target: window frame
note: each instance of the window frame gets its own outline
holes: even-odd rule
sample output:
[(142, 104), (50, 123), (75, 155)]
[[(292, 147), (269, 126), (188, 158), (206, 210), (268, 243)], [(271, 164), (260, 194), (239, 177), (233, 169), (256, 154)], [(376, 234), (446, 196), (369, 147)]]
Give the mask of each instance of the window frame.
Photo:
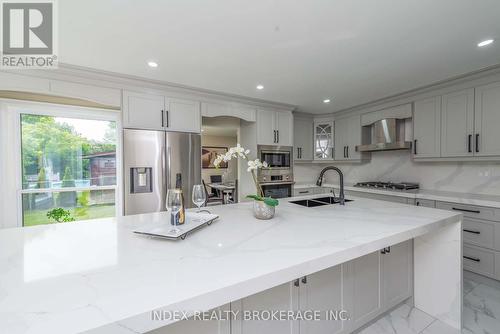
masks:
[[(15, 179), (16, 189), (15, 204), (9, 207), (16, 207), (17, 217), (15, 224), (7, 221), (3, 227), (23, 227), (23, 219), (22, 198), (23, 194), (37, 193), (79, 191), (94, 190), (115, 190), (115, 212), (116, 216), (123, 216), (122, 189), (122, 132), (121, 111), (84, 107), (69, 105), (60, 105), (41, 102), (21, 101), (6, 100), (2, 99), (3, 110), (1, 112), (6, 112), (11, 113), (10, 118), (10, 126), (14, 127), (15, 138), (13, 139), (14, 147), (8, 152), (13, 157), (8, 164), (11, 164), (9, 170), (16, 170)], [(56, 117), (60, 117), (93, 120), (112, 121), (116, 122), (116, 185), (81, 187), (58, 189), (22, 189), (22, 159), (21, 114), (26, 114)], [(7, 201), (11, 190), (7, 189), (4, 195), (8, 197), (3, 199)], [(9, 126), (9, 124), (2, 124), (2, 127)]]

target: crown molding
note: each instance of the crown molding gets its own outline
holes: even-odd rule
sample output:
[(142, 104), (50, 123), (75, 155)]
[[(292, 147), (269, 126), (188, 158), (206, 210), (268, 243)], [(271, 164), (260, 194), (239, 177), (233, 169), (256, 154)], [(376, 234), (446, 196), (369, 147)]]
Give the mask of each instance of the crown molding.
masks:
[[(191, 96), (195, 95), (199, 98), (206, 101), (222, 101), (255, 106), (265, 108), (270, 108), (291, 111), (295, 110), (297, 106), (290, 104), (260, 99), (195, 87), (159, 80), (107, 71), (63, 63), (59, 63), (58, 69), (48, 70), (27, 70), (17, 74), (34, 76), (49, 79), (56, 79), (74, 82), (80, 79), (91, 81), (97, 85), (115, 88), (154, 92), (160, 93), (163, 92), (174, 93), (187, 96)], [(14, 73), (10, 70), (9, 73)]]
[(446, 89), (451, 88), (470, 83), (472, 84), (476, 81), (490, 77), (495, 77), (495, 80), (500, 80), (500, 64), (494, 65), (439, 81), (404, 92), (378, 99), (362, 104), (330, 113), (320, 114), (310, 114), (316, 117), (338, 117), (356, 113), (373, 111), (380, 109), (410, 102), (412, 98), (417, 98), (421, 95), (424, 95)]

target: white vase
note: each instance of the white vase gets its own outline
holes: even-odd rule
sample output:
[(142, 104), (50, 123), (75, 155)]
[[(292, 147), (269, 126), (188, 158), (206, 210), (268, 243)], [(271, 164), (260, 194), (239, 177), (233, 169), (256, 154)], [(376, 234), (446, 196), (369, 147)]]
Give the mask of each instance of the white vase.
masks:
[(275, 213), (275, 208), (274, 206), (270, 206), (268, 205), (263, 201), (254, 200), (253, 209), (253, 213), (255, 218), (263, 220), (267, 220), (273, 218)]

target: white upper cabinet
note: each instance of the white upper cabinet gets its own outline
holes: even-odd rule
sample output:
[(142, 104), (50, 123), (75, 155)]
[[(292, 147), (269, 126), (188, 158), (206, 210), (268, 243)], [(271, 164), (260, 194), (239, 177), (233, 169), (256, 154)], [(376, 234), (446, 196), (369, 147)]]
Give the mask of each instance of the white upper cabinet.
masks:
[(441, 132), (441, 157), (460, 157), (473, 155), (474, 115), (474, 88), (464, 90), (444, 95), (442, 97)]
[(336, 119), (334, 124), (335, 128), (334, 135), (335, 141), (334, 160), (340, 161), (347, 160), (347, 148), (349, 144), (349, 134), (348, 130), (349, 124), (349, 118), (344, 118), (342, 119)]
[(314, 120), (314, 160), (332, 160), (334, 157), (334, 124), (333, 120), (324, 119), (326, 120)]
[(293, 146), (293, 117), (292, 113), (258, 109), (257, 114), (257, 143), (261, 145), (272, 145)]
[(276, 129), (277, 131), (277, 144), (284, 146), (293, 146), (293, 114), (286, 112), (276, 112), (276, 121), (277, 125)]
[(361, 154), (356, 151), (356, 146), (361, 144), (361, 118), (359, 114), (352, 116), (335, 120), (335, 160), (344, 161), (355, 161), (361, 159)]
[(500, 120), (500, 81), (489, 85), (477, 87), (475, 97), (475, 135), (474, 154), (477, 156), (500, 156), (500, 134), (499, 130)]
[(123, 95), (123, 126), (128, 128), (151, 129), (164, 130), (165, 115), (164, 110), (165, 104), (165, 100), (163, 96), (130, 92), (124, 90)]
[(313, 119), (294, 117), (294, 160), (313, 160)]
[(277, 145), (276, 138), (276, 116), (274, 111), (266, 110), (258, 110), (257, 115), (257, 143), (263, 145)]
[(416, 101), (415, 100), (414, 107), (413, 121), (414, 133), (413, 154), (415, 159), (422, 158), (433, 158), (440, 157), (441, 109), (441, 96), (439, 96)]
[(129, 128), (150, 129), (157, 130), (169, 130), (174, 131), (199, 133), (201, 130), (201, 119), (200, 104), (198, 101), (170, 98), (164, 96), (123, 91), (123, 123), (124, 127)]
[(197, 133), (201, 132), (201, 120), (200, 103), (197, 101), (169, 98), (165, 98), (165, 127), (169, 130), (184, 132), (192, 132)]

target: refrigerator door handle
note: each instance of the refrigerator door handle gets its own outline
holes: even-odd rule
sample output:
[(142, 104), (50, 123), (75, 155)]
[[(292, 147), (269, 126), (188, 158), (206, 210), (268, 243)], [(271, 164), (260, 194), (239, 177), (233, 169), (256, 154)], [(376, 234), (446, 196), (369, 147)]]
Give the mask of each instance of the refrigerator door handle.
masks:
[[(163, 173), (162, 174), (162, 187), (160, 196), (161, 200), (161, 204), (160, 211), (162, 211), (167, 208), (166, 207), (166, 202), (167, 184), (167, 180)], [(166, 164), (166, 152), (165, 147), (164, 147), (161, 152), (161, 161), (162, 169), (164, 172), (167, 165)]]
[(167, 146), (167, 166), (168, 170), (166, 170), (164, 169), (166, 173), (167, 185), (167, 190), (172, 188), (171, 181), (171, 173), (172, 167), (171, 169), (172, 164), (171, 163), (171, 147), (169, 146)]

